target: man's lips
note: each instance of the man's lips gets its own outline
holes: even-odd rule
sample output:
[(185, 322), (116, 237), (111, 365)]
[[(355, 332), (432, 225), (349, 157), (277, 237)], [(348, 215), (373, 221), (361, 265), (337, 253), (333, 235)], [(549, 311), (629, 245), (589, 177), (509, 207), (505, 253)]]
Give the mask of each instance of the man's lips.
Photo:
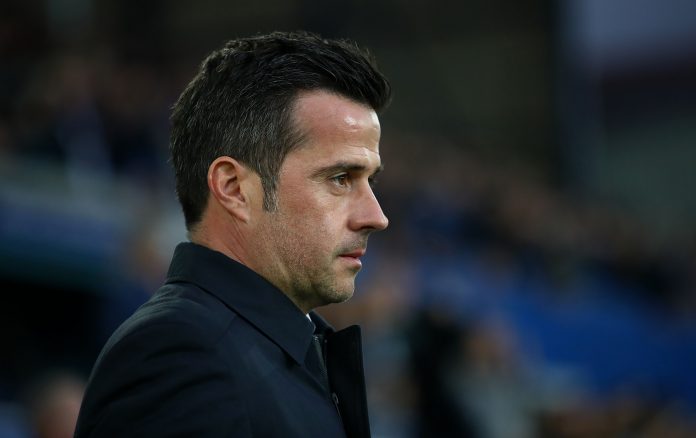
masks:
[(361, 257), (365, 254), (366, 250), (364, 249), (357, 249), (350, 252), (340, 254), (341, 257), (359, 258)]
[(340, 254), (339, 257), (342, 260), (348, 263), (356, 269), (360, 269), (362, 267), (362, 263), (360, 257), (365, 254), (365, 250), (364, 248), (358, 249), (348, 252)]

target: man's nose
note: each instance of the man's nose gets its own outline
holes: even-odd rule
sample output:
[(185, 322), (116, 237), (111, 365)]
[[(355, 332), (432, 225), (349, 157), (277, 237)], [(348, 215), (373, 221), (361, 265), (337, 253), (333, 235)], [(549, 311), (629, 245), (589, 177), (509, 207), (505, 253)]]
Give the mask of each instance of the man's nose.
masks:
[(362, 230), (380, 231), (386, 229), (389, 223), (388, 219), (384, 213), (372, 189), (368, 187), (358, 199), (358, 203), (351, 213), (351, 228), (357, 231)]

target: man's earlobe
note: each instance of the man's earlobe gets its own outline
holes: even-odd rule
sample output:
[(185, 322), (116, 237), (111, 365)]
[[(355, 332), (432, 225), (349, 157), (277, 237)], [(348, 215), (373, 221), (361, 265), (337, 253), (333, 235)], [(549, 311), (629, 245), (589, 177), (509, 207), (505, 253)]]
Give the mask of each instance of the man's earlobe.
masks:
[(214, 160), (209, 167), (208, 171), (207, 180), (208, 185), (211, 195), (211, 201), (215, 202), (224, 210), (236, 218), (244, 222), (248, 222), (250, 217), (249, 194), (245, 192), (247, 186), (246, 181), (252, 172), (236, 160), (228, 156), (221, 156)]

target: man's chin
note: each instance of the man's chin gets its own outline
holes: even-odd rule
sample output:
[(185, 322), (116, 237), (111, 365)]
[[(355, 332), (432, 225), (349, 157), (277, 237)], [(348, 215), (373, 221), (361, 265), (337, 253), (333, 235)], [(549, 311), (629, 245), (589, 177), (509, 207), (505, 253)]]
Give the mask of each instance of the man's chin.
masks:
[(342, 288), (336, 288), (328, 293), (324, 294), (324, 298), (325, 304), (335, 304), (342, 303), (350, 299), (354, 294), (354, 283), (350, 281), (350, 284)]

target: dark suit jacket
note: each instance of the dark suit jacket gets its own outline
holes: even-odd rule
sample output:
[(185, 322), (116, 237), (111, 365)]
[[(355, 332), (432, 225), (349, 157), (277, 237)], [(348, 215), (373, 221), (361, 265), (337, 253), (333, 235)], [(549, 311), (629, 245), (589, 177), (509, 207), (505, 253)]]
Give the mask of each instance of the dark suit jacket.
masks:
[[(114, 333), (102, 351), (91, 374), (79, 416), (75, 437), (349, 437), (369, 437), (369, 433), (359, 328), (355, 326), (335, 332), (316, 314), (311, 314), (313, 324), (285, 295), (256, 273), (220, 253), (192, 243), (182, 243), (176, 248), (165, 285)], [(327, 389), (307, 368), (309, 354), (316, 354), (311, 338), (315, 328), (326, 337), (325, 351), (331, 389)]]

